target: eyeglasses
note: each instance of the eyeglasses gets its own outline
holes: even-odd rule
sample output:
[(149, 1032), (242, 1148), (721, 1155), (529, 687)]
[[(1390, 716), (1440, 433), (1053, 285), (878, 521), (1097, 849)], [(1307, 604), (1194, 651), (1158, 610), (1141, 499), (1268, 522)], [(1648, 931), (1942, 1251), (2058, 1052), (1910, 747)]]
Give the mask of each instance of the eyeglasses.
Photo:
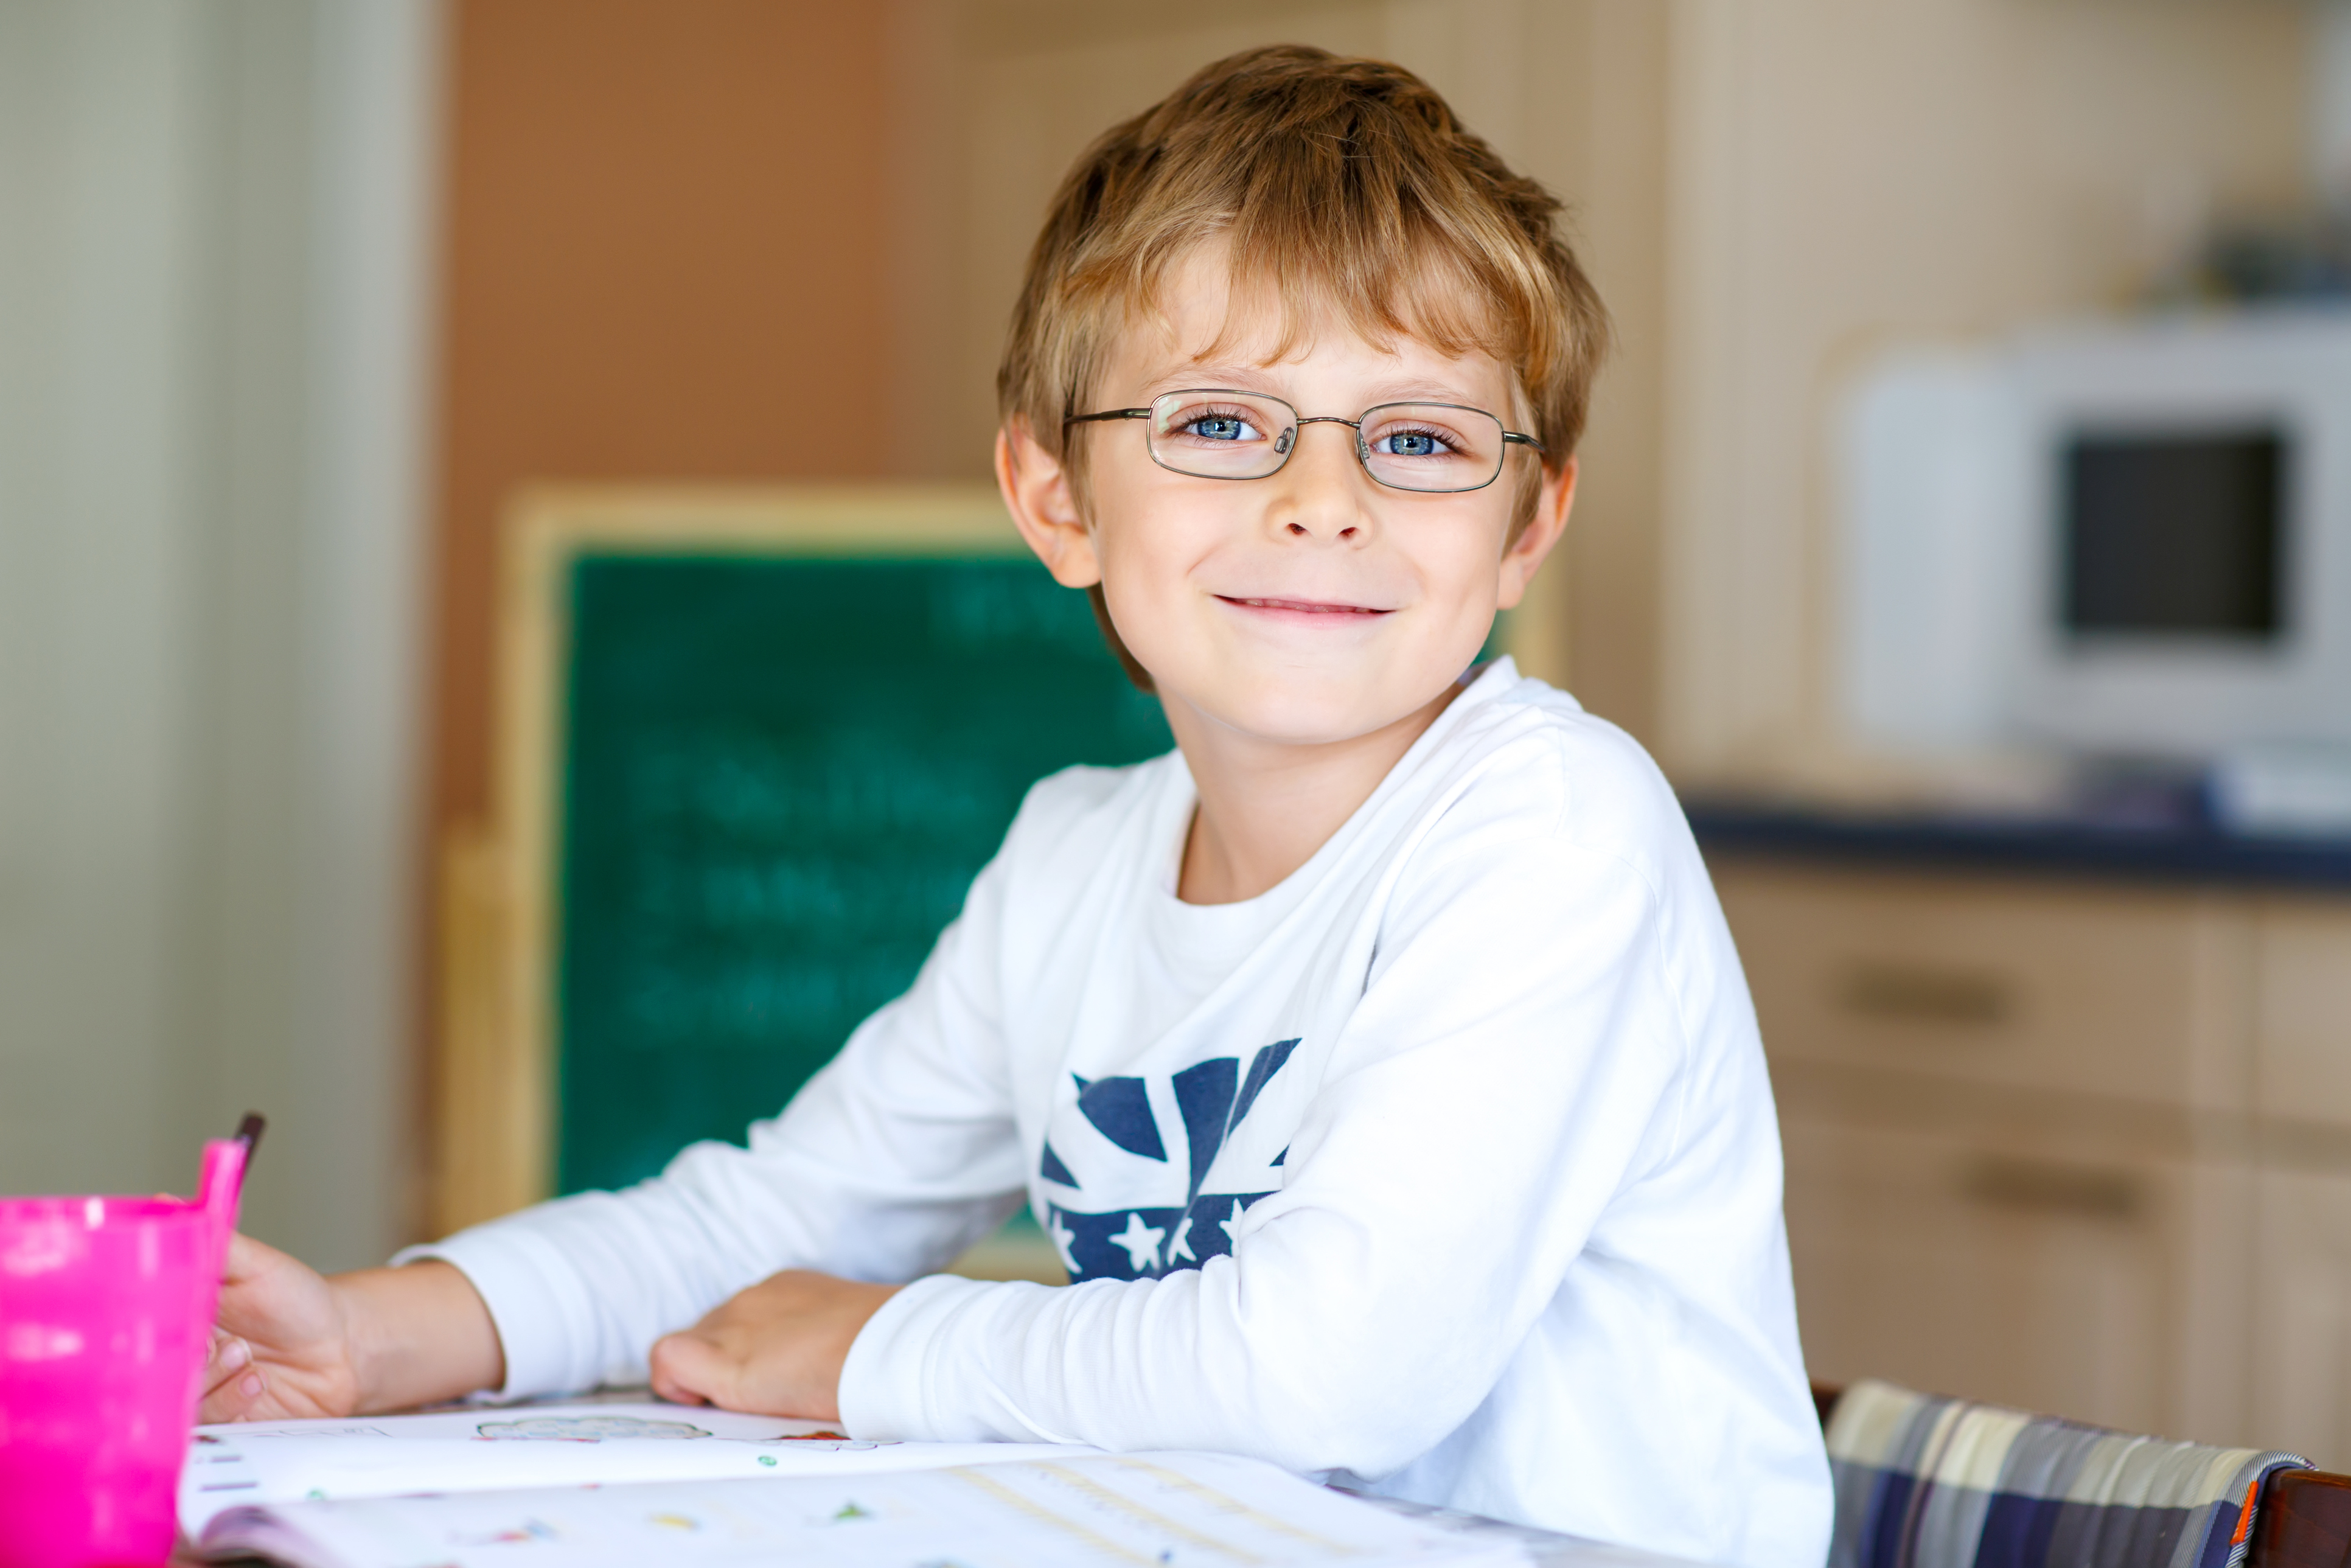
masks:
[(1063, 424), (1146, 419), (1146, 446), (1155, 464), (1176, 473), (1212, 479), (1246, 480), (1268, 477), (1286, 465), (1304, 425), (1326, 423), (1348, 426), (1353, 433), (1355, 454), (1370, 478), (1391, 488), (1424, 493), (1460, 493), (1487, 487), (1498, 477), (1511, 444), (1543, 450), (1533, 436), (1507, 430), (1493, 413), (1463, 405), (1437, 402), (1396, 402), (1374, 405), (1352, 421), (1333, 416), (1301, 416), (1290, 403), (1270, 395), (1222, 389), (1175, 391), (1160, 395), (1147, 407), (1124, 408), (1071, 416)]

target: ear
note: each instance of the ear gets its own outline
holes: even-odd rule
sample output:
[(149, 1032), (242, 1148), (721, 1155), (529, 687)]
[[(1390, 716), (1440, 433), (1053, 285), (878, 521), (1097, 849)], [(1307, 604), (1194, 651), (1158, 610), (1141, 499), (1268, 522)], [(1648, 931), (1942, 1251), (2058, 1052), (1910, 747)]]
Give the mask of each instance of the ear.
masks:
[(1579, 470), (1579, 460), (1571, 455), (1557, 470), (1544, 468), (1534, 517), (1506, 549), (1501, 561), (1497, 606), (1502, 610), (1515, 609), (1523, 600), (1535, 573), (1564, 532), (1573, 503)]
[(1023, 423), (1009, 422), (998, 432), (995, 451), (995, 471), (1003, 498), (1021, 537), (1059, 583), (1069, 588), (1089, 588), (1102, 580), (1092, 536), (1077, 507), (1064, 464), (1044, 450)]

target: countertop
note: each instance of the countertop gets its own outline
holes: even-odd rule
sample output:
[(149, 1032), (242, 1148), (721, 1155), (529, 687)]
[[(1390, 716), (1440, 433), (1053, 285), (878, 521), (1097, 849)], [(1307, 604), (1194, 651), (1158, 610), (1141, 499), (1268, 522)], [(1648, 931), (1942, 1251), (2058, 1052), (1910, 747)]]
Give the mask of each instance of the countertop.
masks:
[(2243, 835), (2200, 823), (2125, 825), (2077, 819), (1846, 810), (1700, 796), (1684, 800), (1686, 813), (1707, 857), (1765, 856), (1858, 866), (2027, 874), (2183, 884), (2207, 884), (2351, 893), (2351, 839)]

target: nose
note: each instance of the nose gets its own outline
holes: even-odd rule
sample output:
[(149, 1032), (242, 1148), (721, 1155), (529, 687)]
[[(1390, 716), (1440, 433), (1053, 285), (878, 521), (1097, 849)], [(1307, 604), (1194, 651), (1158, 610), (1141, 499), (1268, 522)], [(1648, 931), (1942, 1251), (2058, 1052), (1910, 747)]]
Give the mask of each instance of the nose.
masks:
[(1368, 538), (1373, 521), (1364, 505), (1367, 481), (1355, 454), (1356, 432), (1348, 423), (1330, 418), (1301, 419), (1293, 450), (1284, 466), (1264, 483), (1270, 493), (1267, 524), (1285, 538), (1353, 543)]

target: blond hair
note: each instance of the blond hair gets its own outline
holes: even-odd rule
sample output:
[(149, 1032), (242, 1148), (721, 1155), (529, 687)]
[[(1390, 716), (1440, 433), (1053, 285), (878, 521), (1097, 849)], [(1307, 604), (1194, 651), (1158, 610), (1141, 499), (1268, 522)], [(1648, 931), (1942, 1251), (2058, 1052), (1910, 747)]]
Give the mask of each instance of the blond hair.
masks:
[[(1592, 382), (1609, 335), (1604, 308), (1556, 228), (1562, 204), (1533, 180), (1513, 173), (1425, 82), (1399, 66), (1296, 45), (1246, 50), (1206, 67), (1160, 103), (1102, 134), (1065, 175), (1031, 254), (998, 375), (999, 414), (1081, 476), (1062, 424), (1089, 397), (1114, 329), (1155, 308), (1167, 269), (1207, 240), (1221, 242), (1235, 283), (1270, 287), (1288, 315), (1276, 358), (1291, 350), (1307, 307), (1322, 306), (1374, 343), (1405, 335), (1449, 355), (1484, 350), (1512, 372), (1549, 468), (1572, 455), (1586, 420)], [(1138, 685), (1151, 683), (1115, 635), (1099, 586), (1092, 596), (1106, 637)], [(1513, 531), (1531, 517), (1537, 486), (1520, 484)]]

